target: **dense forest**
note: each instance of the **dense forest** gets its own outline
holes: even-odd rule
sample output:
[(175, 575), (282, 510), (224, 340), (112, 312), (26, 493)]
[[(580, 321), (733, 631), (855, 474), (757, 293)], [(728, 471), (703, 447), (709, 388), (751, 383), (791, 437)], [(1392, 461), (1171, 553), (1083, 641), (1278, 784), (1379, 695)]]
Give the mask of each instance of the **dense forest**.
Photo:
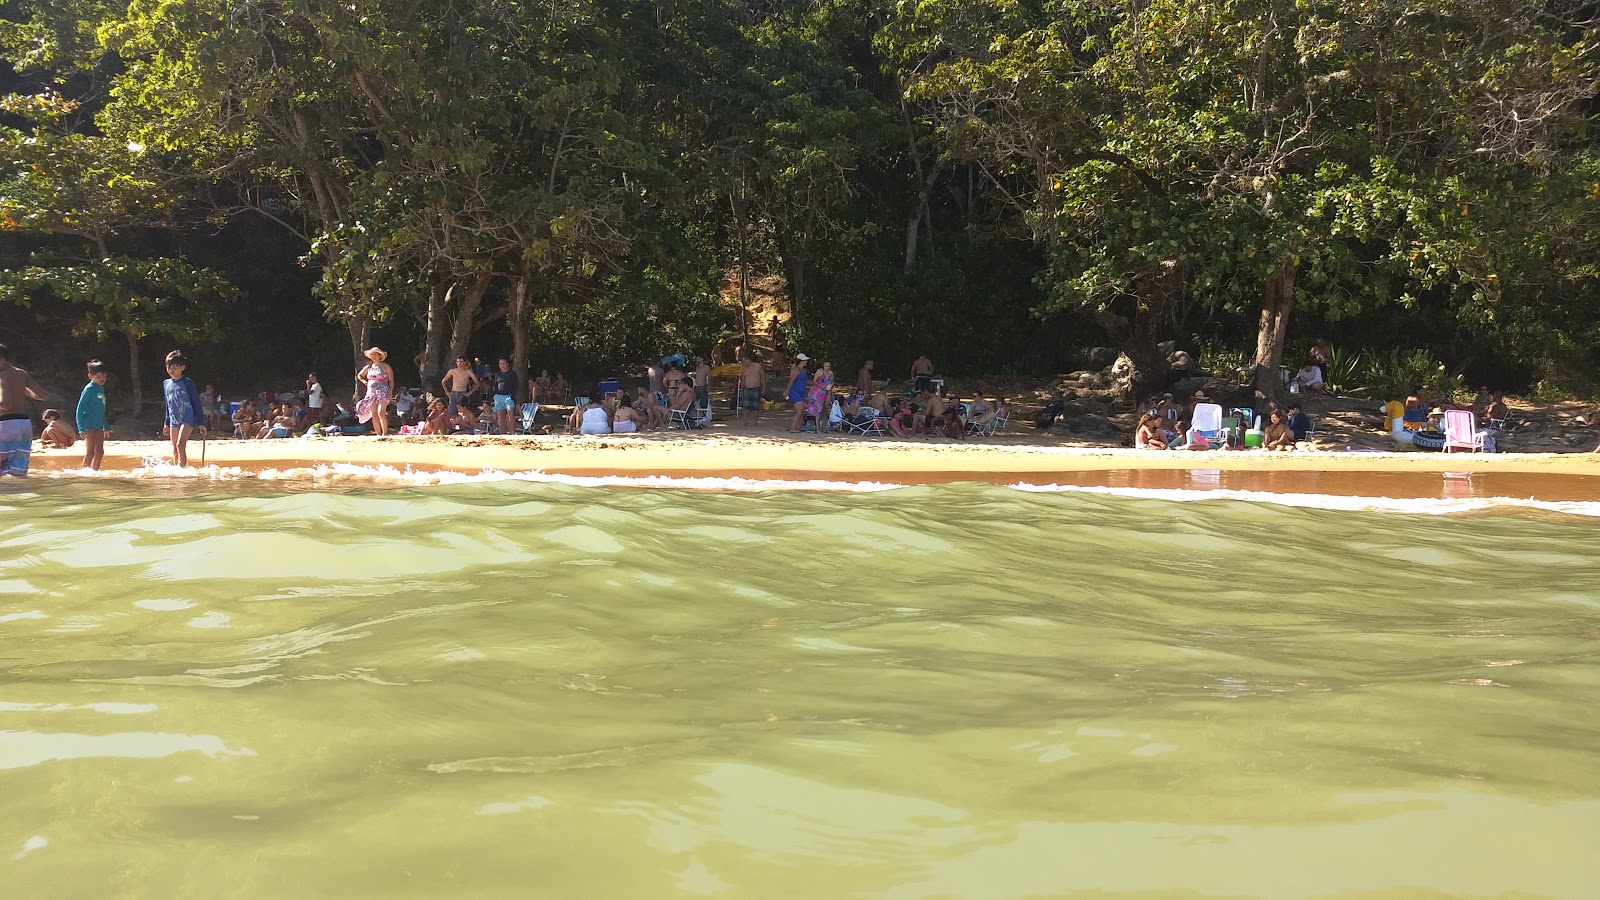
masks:
[(26, 358), (73, 339), (120, 367), (137, 366), (181, 343), (225, 384), (321, 366), (353, 372), (357, 350), (379, 341), (404, 360), (421, 350), (431, 371), (463, 351), (592, 375), (739, 333), (753, 284), (781, 285), (791, 342), (848, 370), (870, 355), (895, 371), (924, 351), (951, 373), (1042, 375), (1066, 370), (1091, 345), (1119, 348), (1147, 380), (1166, 372), (1160, 343), (1174, 339), (1213, 363), (1271, 372), (1319, 336), (1334, 341), (1336, 376), (1348, 382), (1384, 368), (1463, 371), (1515, 387), (1587, 391), (1600, 347), (1600, 3), (1569, 0), (552, 0), (7, 0), (0, 14), (0, 335)]

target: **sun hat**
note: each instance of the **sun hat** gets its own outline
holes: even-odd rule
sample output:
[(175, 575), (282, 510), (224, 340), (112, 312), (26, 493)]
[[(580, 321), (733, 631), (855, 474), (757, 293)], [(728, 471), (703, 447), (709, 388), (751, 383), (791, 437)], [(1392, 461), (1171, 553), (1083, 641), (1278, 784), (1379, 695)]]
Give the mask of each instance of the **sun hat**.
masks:
[(386, 359), (388, 354), (385, 351), (375, 346), (364, 350), (363, 355), (369, 358), (377, 357), (380, 361)]
[(800, 353), (795, 356), (797, 361), (808, 361), (811, 359), (806, 354)]

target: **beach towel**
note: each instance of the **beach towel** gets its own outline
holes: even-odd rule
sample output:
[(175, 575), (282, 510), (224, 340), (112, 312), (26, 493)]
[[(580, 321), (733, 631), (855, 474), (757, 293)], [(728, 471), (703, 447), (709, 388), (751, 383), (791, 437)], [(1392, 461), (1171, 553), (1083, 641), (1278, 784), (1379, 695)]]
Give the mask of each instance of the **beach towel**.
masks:
[(30, 461), (33, 436), (33, 423), (31, 418), (26, 418), (0, 420), (0, 475), (26, 476)]

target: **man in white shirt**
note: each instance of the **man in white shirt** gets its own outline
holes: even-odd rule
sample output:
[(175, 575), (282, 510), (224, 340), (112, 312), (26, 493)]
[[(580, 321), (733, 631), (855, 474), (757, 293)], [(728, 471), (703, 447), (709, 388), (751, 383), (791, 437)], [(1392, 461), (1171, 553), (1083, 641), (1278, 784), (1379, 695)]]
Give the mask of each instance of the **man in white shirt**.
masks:
[(1301, 392), (1319, 393), (1323, 390), (1324, 380), (1320, 370), (1314, 365), (1308, 362), (1298, 373), (1295, 380)]
[(311, 372), (306, 379), (307, 403), (307, 424), (319, 424), (326, 421), (324, 414), (325, 406), (325, 393), (316, 372)]

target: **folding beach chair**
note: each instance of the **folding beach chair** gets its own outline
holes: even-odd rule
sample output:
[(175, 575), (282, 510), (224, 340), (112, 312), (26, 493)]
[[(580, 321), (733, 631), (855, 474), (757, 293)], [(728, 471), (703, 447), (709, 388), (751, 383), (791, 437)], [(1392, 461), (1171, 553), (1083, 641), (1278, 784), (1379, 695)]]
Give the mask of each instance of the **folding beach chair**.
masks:
[(530, 402), (522, 405), (520, 411), (520, 420), (519, 425), (521, 434), (530, 435), (534, 433), (538, 412), (541, 404)]
[(1195, 433), (1203, 435), (1212, 446), (1217, 446), (1222, 441), (1222, 428), (1223, 422), (1221, 405), (1213, 403), (1202, 403), (1195, 406), (1190, 424), (1189, 432), (1191, 444)]
[(1240, 425), (1240, 419), (1233, 417), (1226, 417), (1221, 420), (1220, 434), (1221, 442), (1224, 446), (1242, 445), (1243, 435)]
[(1445, 437), (1443, 447), (1446, 454), (1456, 449), (1466, 449), (1482, 452), (1485, 448), (1485, 433), (1478, 430), (1475, 415), (1472, 411), (1454, 409), (1444, 411), (1444, 429)]
[(845, 433), (850, 434), (858, 434), (864, 436), (883, 435), (886, 430), (884, 417), (877, 410), (869, 408), (863, 408), (864, 413), (870, 412), (871, 416), (862, 416), (860, 422), (847, 419), (842, 422)]
[(689, 418), (689, 410), (685, 409), (671, 409), (669, 412), (669, 418), (668, 429), (678, 428), (685, 430), (689, 430), (691, 426)]

